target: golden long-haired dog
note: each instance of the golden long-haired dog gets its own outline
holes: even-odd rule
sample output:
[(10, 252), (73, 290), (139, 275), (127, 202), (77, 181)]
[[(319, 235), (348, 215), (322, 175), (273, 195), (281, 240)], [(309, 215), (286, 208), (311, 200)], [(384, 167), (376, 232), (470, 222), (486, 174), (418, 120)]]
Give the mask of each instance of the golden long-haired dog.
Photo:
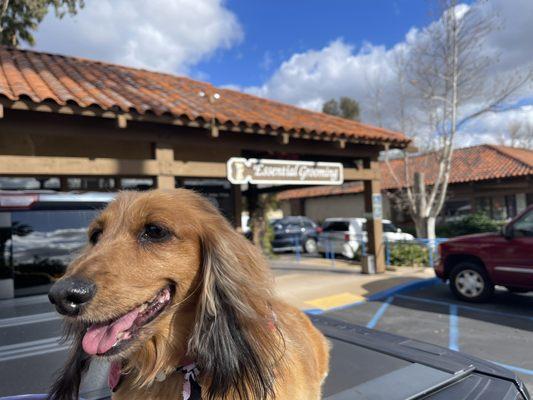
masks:
[(65, 314), (73, 344), (70, 357), (50, 392), (51, 399), (64, 400), (77, 398), (81, 377), (94, 357), (111, 360), (110, 384), (114, 389), (114, 399), (277, 399), (320, 399), (321, 385), (328, 372), (329, 350), (326, 340), (302, 312), (273, 296), (273, 281), (268, 265), (259, 251), (236, 231), (209, 201), (192, 191), (178, 190), (121, 193), (89, 226), (89, 244), (50, 291), (49, 296), (59, 312)]

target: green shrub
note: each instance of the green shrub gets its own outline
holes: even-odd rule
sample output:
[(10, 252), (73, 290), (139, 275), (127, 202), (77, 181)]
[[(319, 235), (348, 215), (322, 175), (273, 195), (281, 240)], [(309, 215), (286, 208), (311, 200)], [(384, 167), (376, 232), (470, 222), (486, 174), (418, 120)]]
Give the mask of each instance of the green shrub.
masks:
[(459, 221), (451, 222), (445, 225), (437, 227), (436, 231), (437, 237), (452, 237), (476, 233), (493, 232), (499, 230), (501, 224), (482, 213), (477, 213), (466, 216)]
[(390, 255), (390, 264), (397, 266), (414, 266), (429, 265), (429, 256), (428, 249), (422, 245), (416, 242), (411, 243), (389, 243)]

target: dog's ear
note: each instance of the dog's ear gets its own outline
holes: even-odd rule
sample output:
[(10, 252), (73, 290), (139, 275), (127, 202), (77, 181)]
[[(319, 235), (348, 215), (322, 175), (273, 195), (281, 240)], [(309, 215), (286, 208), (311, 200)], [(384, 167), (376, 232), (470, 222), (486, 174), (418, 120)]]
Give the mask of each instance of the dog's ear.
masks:
[(258, 250), (224, 221), (205, 231), (201, 239), (203, 256), (202, 268), (203, 284), (198, 307), (195, 326), (189, 344), (189, 354), (195, 358), (202, 375), (207, 380), (207, 399), (224, 398), (229, 395), (244, 399), (270, 399), (274, 392), (274, 366), (280, 359), (282, 338), (280, 332), (273, 325), (273, 313), (270, 305), (272, 280), (265, 261)]
[(49, 392), (48, 397), (49, 400), (69, 400), (78, 399), (79, 393), (79, 389), (82, 377), (89, 367), (92, 358), (84, 352), (82, 348), (82, 337), (81, 333), (76, 333), (70, 351), (70, 355), (63, 368), (58, 375)]

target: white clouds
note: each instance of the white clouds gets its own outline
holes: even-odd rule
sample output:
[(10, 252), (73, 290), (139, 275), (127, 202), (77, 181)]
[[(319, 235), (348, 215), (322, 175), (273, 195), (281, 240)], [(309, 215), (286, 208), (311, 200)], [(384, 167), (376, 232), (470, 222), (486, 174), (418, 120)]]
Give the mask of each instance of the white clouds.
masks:
[(533, 127), (533, 105), (527, 105), (505, 112), (488, 114), (474, 123), (464, 128), (463, 142), (466, 146), (478, 143), (505, 144), (510, 144), (509, 130), (513, 124), (517, 122), (525, 129), (528, 127)]
[(216, 50), (229, 48), (243, 39), (243, 31), (235, 15), (225, 8), (223, 0), (89, 0), (76, 17), (66, 17), (60, 22), (51, 12), (44, 21), (36, 34), (37, 49), (71, 55), (79, 55), (81, 48), (86, 57), (138, 67), (177, 73), (189, 73), (192, 66), (213, 54)]
[[(374, 123), (380, 118), (383, 125), (398, 129), (395, 123), (393, 110), (397, 102), (397, 84), (393, 70), (395, 58), (409, 50), (412, 45), (420, 40), (421, 29), (412, 28), (406, 35), (403, 41), (388, 49), (368, 43), (358, 49), (341, 39), (334, 40), (322, 49), (317, 49), (295, 54), (283, 63), (265, 84), (259, 87), (245, 88), (247, 92), (291, 103), (314, 110), (320, 110), (323, 102), (333, 97), (348, 96), (358, 99), (361, 103), (363, 120)], [(501, 72), (508, 73), (515, 68), (533, 62), (533, 33), (533, 26), (527, 16), (533, 15), (533, 2), (529, 0), (493, 0), (482, 6), (487, 13), (490, 9), (501, 16), (502, 28), (491, 33), (487, 41), (486, 53), (499, 54), (500, 63), (491, 67), (492, 72)], [(495, 140), (496, 134), (506, 129), (513, 119), (533, 118), (533, 108), (522, 107), (522, 109), (496, 114), (488, 114), (475, 122), (464, 127), (464, 134), (458, 138), (458, 145), (474, 144), (482, 140)], [(383, 112), (380, 117), (376, 115), (376, 99), (370, 94), (377, 90), (381, 91), (380, 101)], [(456, 12), (464, 14), (470, 8), (464, 4), (456, 7)], [(412, 106), (410, 111), (411, 115), (419, 115), (421, 111)], [(532, 97), (532, 87), (522, 94), (527, 97)], [(487, 76), (488, 81), (494, 76)]]

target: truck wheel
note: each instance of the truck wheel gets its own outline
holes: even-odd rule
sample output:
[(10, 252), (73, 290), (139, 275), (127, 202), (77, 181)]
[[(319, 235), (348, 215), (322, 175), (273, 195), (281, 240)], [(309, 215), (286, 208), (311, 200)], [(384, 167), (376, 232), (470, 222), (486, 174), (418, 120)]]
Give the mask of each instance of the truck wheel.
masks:
[(316, 240), (312, 238), (309, 238), (305, 240), (304, 244), (304, 248), (307, 254), (315, 254), (317, 251), (317, 244)]
[(482, 302), (488, 300), (492, 295), (494, 291), (494, 286), (484, 268), (477, 264), (465, 261), (457, 264), (450, 273), (450, 289), (455, 296), (461, 300), (472, 302)]

